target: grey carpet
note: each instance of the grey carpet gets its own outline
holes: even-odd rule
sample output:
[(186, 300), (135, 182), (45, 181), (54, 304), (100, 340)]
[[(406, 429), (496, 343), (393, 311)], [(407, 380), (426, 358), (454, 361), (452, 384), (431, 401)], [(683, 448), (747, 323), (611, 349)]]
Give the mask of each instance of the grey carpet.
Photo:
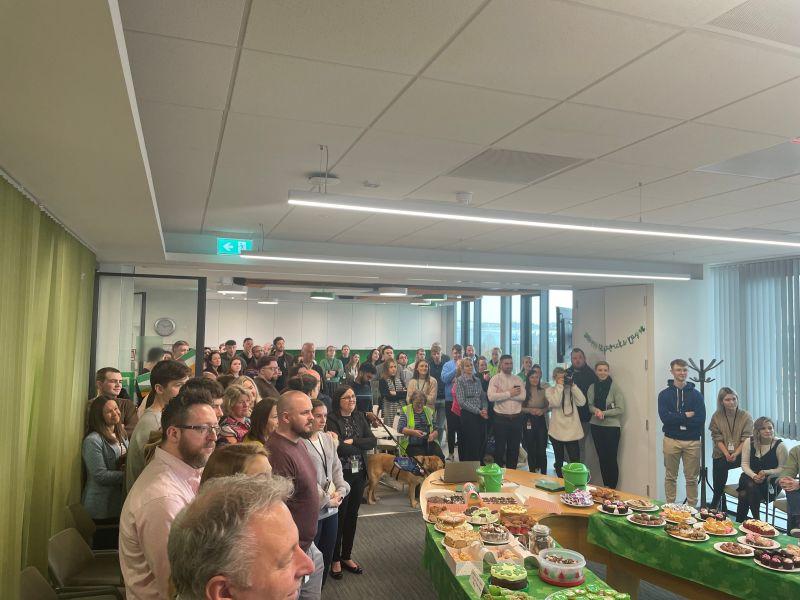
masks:
[[(381, 486), (380, 492), (381, 502), (373, 506), (362, 505), (353, 555), (354, 560), (363, 566), (365, 573), (359, 576), (345, 572), (342, 580), (337, 581), (329, 578), (322, 595), (323, 600), (396, 600), (402, 598), (417, 600), (436, 600), (437, 596), (429, 576), (421, 564), (425, 532), (425, 525), (418, 510), (410, 509), (406, 494)], [(646, 582), (641, 582), (639, 600), (681, 600), (681, 597)], [(605, 566), (590, 562), (588, 567), (601, 578), (605, 577)]]

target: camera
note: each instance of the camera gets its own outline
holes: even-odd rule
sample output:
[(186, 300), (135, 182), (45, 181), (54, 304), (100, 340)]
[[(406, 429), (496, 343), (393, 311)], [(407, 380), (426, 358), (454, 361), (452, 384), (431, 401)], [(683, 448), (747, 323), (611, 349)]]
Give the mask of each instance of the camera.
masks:
[(570, 386), (572, 386), (574, 381), (574, 377), (572, 373), (568, 372), (569, 373), (566, 373), (564, 377), (563, 384), (565, 387)]

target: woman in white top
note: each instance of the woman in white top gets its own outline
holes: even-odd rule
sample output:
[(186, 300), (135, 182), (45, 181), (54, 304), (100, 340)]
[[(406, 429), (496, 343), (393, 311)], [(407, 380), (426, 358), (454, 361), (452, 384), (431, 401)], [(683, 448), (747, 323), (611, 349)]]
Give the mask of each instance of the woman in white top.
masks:
[(407, 384), (407, 398), (410, 398), (413, 392), (418, 390), (422, 392), (426, 398), (426, 405), (431, 408), (435, 408), (436, 397), (437, 395), (438, 383), (436, 379), (430, 376), (430, 369), (428, 363), (423, 359), (416, 362), (413, 369), (413, 376), (409, 380)]
[(767, 417), (759, 417), (753, 425), (753, 436), (745, 441), (742, 447), (741, 459), (742, 473), (737, 490), (738, 491), (737, 522), (743, 522), (747, 517), (748, 506), (754, 519), (760, 519), (760, 502), (773, 499), (775, 495), (775, 482), (769, 478), (777, 479), (788, 456), (788, 452), (782, 440), (774, 438), (774, 423)]
[(572, 384), (572, 379), (565, 381), (567, 373), (565, 369), (557, 366), (553, 372), (553, 380), (556, 384), (546, 389), (545, 393), (551, 412), (548, 434), (553, 447), (555, 458), (554, 467), (558, 477), (562, 477), (562, 467), (566, 453), (570, 462), (580, 462), (580, 450), (578, 441), (584, 437), (583, 429), (579, 415), (578, 407), (586, 404), (586, 398), (578, 387)]

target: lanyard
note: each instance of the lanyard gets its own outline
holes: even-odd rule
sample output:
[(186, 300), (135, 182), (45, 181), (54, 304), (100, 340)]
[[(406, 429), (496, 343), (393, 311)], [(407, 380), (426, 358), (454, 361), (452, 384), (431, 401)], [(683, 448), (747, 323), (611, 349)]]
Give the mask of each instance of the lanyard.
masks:
[[(327, 460), (322, 443), (322, 441), (320, 438), (320, 448), (319, 450), (313, 440), (309, 440), (312, 447), (320, 457), (322, 462), (326, 479), (328, 476), (328, 465)], [(318, 435), (326, 435), (323, 433), (319, 433)]]
[(733, 437), (733, 432), (736, 424), (736, 420), (738, 416), (738, 406), (735, 412), (733, 421), (733, 425), (732, 426), (727, 416), (727, 413), (723, 410), (724, 415), (727, 423), (729, 427), (729, 431), (731, 436), (731, 440)]

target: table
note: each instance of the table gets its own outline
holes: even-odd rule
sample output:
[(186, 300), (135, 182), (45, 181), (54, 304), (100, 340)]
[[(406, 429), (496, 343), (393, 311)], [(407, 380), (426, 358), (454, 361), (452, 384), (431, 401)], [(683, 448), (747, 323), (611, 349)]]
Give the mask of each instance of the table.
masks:
[[(609, 531), (626, 531), (619, 528), (628, 526), (637, 530), (642, 529), (629, 523), (622, 518), (602, 515), (596, 509), (574, 508), (559, 504), (557, 492), (550, 495), (556, 503), (558, 512), (541, 512), (532, 514), (538, 521), (550, 527), (553, 537), (564, 547), (578, 551), (588, 560), (607, 565), (606, 582), (616, 590), (629, 593), (633, 600), (637, 598), (640, 580), (645, 580), (687, 598), (717, 599), (752, 598), (753, 594), (747, 595), (735, 586), (726, 585), (721, 582), (711, 582), (695, 573), (685, 571), (677, 572), (649, 557), (644, 553), (623, 552), (624, 541), (616, 542)], [(751, 560), (746, 573), (755, 575), (758, 568), (758, 579), (767, 578), (767, 587), (760, 587), (761, 593), (771, 593), (775, 586), (791, 585), (792, 594), (779, 596), (783, 598), (800, 598), (800, 579), (800, 574), (779, 573), (766, 570), (756, 565)], [(561, 481), (556, 478), (522, 471), (506, 469), (505, 480), (520, 485), (522, 490), (533, 488), (538, 479)], [(421, 498), (428, 490), (439, 489), (454, 490), (456, 486), (433, 482), (443, 477), (443, 471), (438, 471), (429, 476), (422, 485)], [(735, 559), (721, 554), (710, 548), (716, 556), (708, 555), (707, 560), (714, 560), (715, 568), (723, 572), (730, 572), (731, 561), (745, 561), (749, 559)], [(675, 549), (687, 550), (683, 547), (690, 543), (670, 538), (662, 531), (662, 535), (679, 546), (667, 546), (671, 555)], [(619, 495), (624, 500), (644, 497), (619, 491)], [(616, 519), (617, 524), (606, 523), (606, 519)], [(590, 539), (589, 531), (590, 526), (593, 531)], [(782, 542), (791, 540), (784, 536)]]
[[(479, 598), (470, 584), (469, 576), (454, 576), (446, 562), (446, 555), (447, 551), (441, 543), (444, 535), (436, 531), (433, 525), (427, 524), (423, 563), (431, 577), (440, 599), (462, 600)], [(529, 572), (527, 594), (538, 600), (542, 600), (552, 593), (566, 589), (550, 585), (540, 580), (536, 572)], [(585, 569), (586, 584), (594, 584), (602, 588), (609, 588), (606, 584), (590, 571)]]

